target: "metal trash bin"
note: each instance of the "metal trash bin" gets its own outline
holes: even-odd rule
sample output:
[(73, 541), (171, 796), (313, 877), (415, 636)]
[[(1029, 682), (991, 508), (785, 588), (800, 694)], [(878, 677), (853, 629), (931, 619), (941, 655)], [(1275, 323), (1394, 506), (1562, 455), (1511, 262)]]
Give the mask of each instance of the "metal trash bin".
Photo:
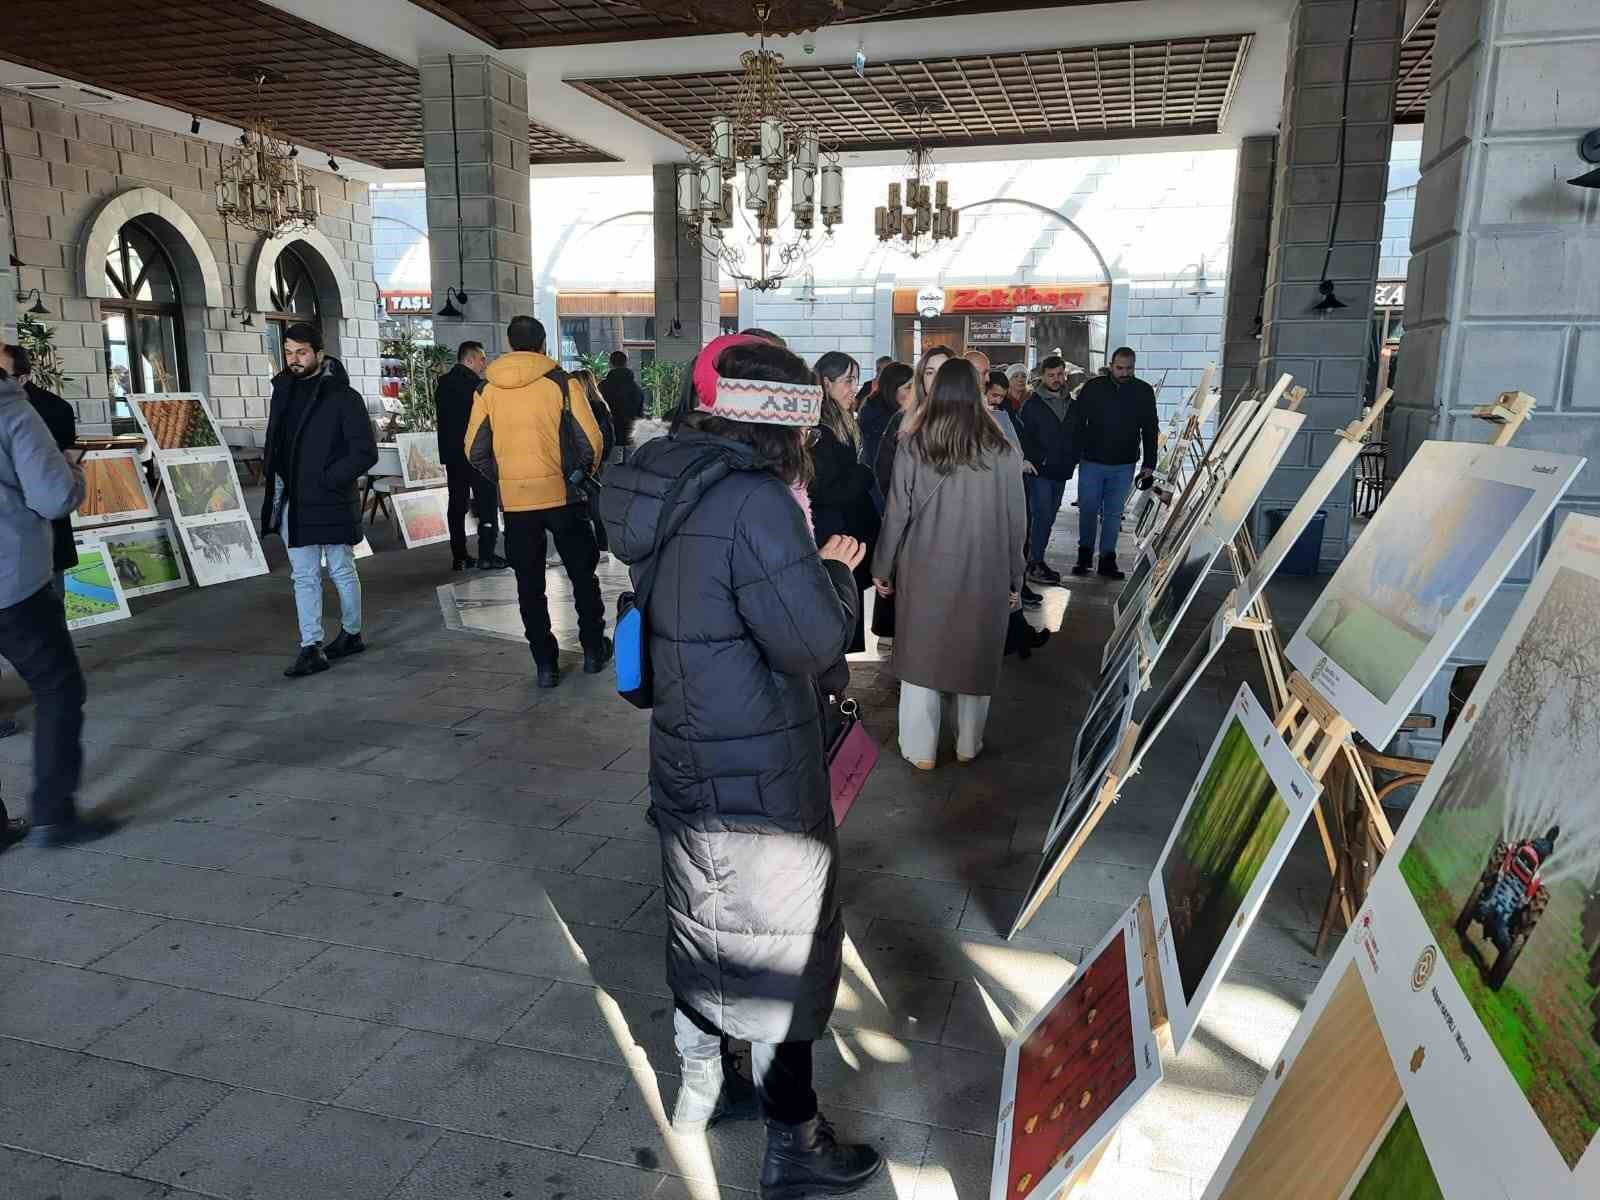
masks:
[[(1279, 573), (1286, 575), (1313, 576), (1319, 573), (1320, 551), (1323, 540), (1327, 515), (1326, 510), (1318, 510), (1314, 515), (1289, 551), (1279, 569)], [(1268, 538), (1275, 536), (1290, 512), (1285, 509), (1272, 509), (1265, 512)]]

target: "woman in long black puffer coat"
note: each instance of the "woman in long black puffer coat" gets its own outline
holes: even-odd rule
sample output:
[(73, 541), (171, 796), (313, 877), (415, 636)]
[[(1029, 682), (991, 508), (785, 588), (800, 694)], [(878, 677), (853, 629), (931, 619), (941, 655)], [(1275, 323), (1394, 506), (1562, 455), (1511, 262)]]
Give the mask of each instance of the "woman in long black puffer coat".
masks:
[(659, 833), (668, 924), (667, 973), (675, 1000), (674, 1027), (683, 1080), (672, 1115), (675, 1130), (702, 1130), (718, 1120), (757, 1116), (755, 1098), (731, 1061), (728, 1039), (750, 1041), (754, 1085), (769, 1127), (760, 1188), (764, 1200), (855, 1191), (881, 1169), (882, 1159), (871, 1147), (840, 1144), (819, 1114), (811, 1080), (811, 1042), (825, 1033), (841, 975), (843, 926), (837, 891), (837, 848), (824, 743), (819, 676), (839, 669), (856, 616), (859, 542), (836, 537), (818, 551), (791, 486), (809, 474), (804, 435), (817, 421), (820, 391), (800, 358), (758, 338), (736, 334), (712, 341), (695, 365), (692, 390), (672, 436), (643, 444), (626, 465), (610, 469), (600, 503), (612, 550), (640, 576), (653, 557), (660, 559), (646, 614), (654, 697), (651, 731), (650, 808)]
[[(823, 394), (820, 420), (810, 449), (814, 475), (808, 487), (813, 533), (819, 547), (838, 534), (859, 540), (866, 548), (866, 558), (854, 574), (862, 595), (872, 585), (869, 567), (881, 519), (872, 495), (875, 483), (872, 469), (862, 462), (862, 433), (853, 414), (858, 368), (854, 358), (836, 350), (820, 356), (814, 367)], [(855, 627), (847, 649), (851, 654), (865, 649), (863, 606), (858, 603)]]

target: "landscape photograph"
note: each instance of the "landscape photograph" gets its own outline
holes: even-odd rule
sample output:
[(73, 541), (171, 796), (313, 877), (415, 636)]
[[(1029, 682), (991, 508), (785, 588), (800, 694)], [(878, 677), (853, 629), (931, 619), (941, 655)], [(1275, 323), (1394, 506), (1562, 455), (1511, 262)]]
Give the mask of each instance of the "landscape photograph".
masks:
[(136, 397), (135, 401), (158, 449), (166, 451), (218, 447), (222, 445), (222, 440), (198, 397), (190, 395)]
[(1600, 1128), (1600, 805), (1595, 792), (1595, 757), (1600, 738), (1600, 579), (1560, 566), (1498, 679), (1482, 681), (1473, 701), (1480, 714), (1441, 782), (1400, 862), (1401, 874), (1487, 1036), (1569, 1167), (1577, 1164)]
[(80, 543), (77, 547), (79, 562), (64, 572), (64, 603), (69, 629), (120, 619), (128, 615), (125, 602), (118, 594), (105, 551), (98, 545)]
[(234, 483), (231, 462), (227, 459), (201, 459), (170, 462), (167, 466), (173, 501), (179, 517), (191, 517), (241, 508), (241, 499)]
[(81, 463), (85, 479), (85, 496), (72, 517), (76, 525), (93, 525), (154, 513), (153, 504), (136, 454), (130, 451), (118, 450), (103, 452), (91, 452), (85, 455)]
[(102, 543), (109, 555), (127, 596), (134, 597), (187, 584), (180, 552), (169, 525), (165, 521), (143, 526), (121, 529), (104, 535)]

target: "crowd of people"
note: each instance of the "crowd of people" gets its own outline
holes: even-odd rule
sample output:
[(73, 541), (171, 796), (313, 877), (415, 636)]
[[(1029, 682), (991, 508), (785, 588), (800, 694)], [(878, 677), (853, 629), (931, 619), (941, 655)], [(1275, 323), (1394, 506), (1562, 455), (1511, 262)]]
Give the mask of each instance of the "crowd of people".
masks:
[[(898, 750), (917, 770), (934, 771), (948, 714), (960, 763), (979, 757), (1005, 653), (1044, 642), (1021, 614), (1062, 578), (1044, 558), (1068, 480), (1079, 477), (1081, 543), (1074, 573), (1117, 577), (1116, 538), (1129, 488), (1152, 477), (1156, 438), (1154, 392), (1135, 377), (1133, 351), (1118, 349), (1105, 376), (1072, 381), (1060, 357), (1045, 358), (1033, 387), (1024, 369), (992, 370), (985, 355), (930, 346), (914, 366), (881, 358), (866, 385), (850, 355), (828, 352), (810, 366), (766, 330), (718, 337), (697, 356), (664, 436), (631, 446), (644, 399), (620, 351), (604, 379), (565, 371), (547, 352), (545, 327), (523, 315), (507, 327), (509, 351), (490, 361), (481, 343), (464, 342), (439, 389), (439, 446), (448, 477), (452, 568), (511, 566), (538, 687), (558, 687), (562, 675), (545, 589), (547, 540), (571, 581), (586, 674), (602, 672), (613, 655), (596, 569), (606, 547), (632, 570), (652, 697), (649, 818), (660, 836), (675, 1035), (682, 1080), (671, 1119), (679, 1131), (761, 1116), (767, 1123), (762, 1196), (855, 1192), (882, 1168), (876, 1149), (839, 1142), (817, 1108), (810, 1049), (830, 1021), (841, 973), (843, 930), (828, 764), (830, 719), (849, 688), (849, 654), (866, 649), (867, 620), (899, 683)], [(303, 678), (365, 648), (355, 547), (362, 535), (357, 483), (378, 458), (366, 407), (312, 325), (288, 328), (265, 440), (261, 533), (278, 535), (289, 552), (301, 647), (285, 675)], [(15, 357), (0, 380), (0, 555), (19, 566), (0, 581), (0, 650), (33, 690), (38, 710), (31, 840), (56, 846), (110, 831), (76, 812), (84, 687), (57, 590), (52, 526), (82, 501), (84, 475), (17, 383)], [(339, 595), (340, 632), (324, 646), (323, 571)], [(467, 553), (466, 512), (478, 516), (476, 555)], [(750, 1044), (750, 1079), (734, 1057), (735, 1041)]]

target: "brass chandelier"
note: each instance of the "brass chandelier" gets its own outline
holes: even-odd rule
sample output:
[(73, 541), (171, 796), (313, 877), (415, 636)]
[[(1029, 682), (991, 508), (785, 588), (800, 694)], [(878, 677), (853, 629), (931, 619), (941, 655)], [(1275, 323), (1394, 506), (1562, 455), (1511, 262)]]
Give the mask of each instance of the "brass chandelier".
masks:
[(933, 154), (926, 148), (923, 135), (930, 115), (943, 106), (938, 102), (920, 98), (908, 98), (895, 104), (896, 110), (904, 116), (919, 118), (919, 125), (908, 157), (904, 192), (899, 182), (888, 184), (886, 204), (875, 209), (875, 232), (880, 242), (907, 253), (915, 260), (934, 249), (941, 242), (959, 234), (959, 210), (950, 206), (948, 180), (935, 180)]
[[(709, 150), (677, 168), (677, 213), (689, 237), (716, 251), (722, 268), (737, 281), (758, 292), (774, 289), (803, 267), (823, 239), (813, 239), (819, 211), (826, 236), (843, 220), (843, 170), (835, 154), (822, 148), (818, 132), (796, 120), (781, 79), (783, 55), (765, 46), (766, 24), (772, 5), (758, 2), (754, 12), (761, 25), (758, 48), (741, 54), (743, 72), (731, 112), (712, 117)], [(784, 184), (791, 184), (785, 204)]]
[(263, 86), (274, 78), (263, 69), (251, 69), (248, 76), (257, 86), (257, 111), (247, 122), (235, 148), (224, 152), (216, 192), (216, 210), (225, 222), (272, 237), (313, 227), (319, 214), (318, 188), (303, 179), (296, 148), (279, 135), (265, 113), (261, 95)]

